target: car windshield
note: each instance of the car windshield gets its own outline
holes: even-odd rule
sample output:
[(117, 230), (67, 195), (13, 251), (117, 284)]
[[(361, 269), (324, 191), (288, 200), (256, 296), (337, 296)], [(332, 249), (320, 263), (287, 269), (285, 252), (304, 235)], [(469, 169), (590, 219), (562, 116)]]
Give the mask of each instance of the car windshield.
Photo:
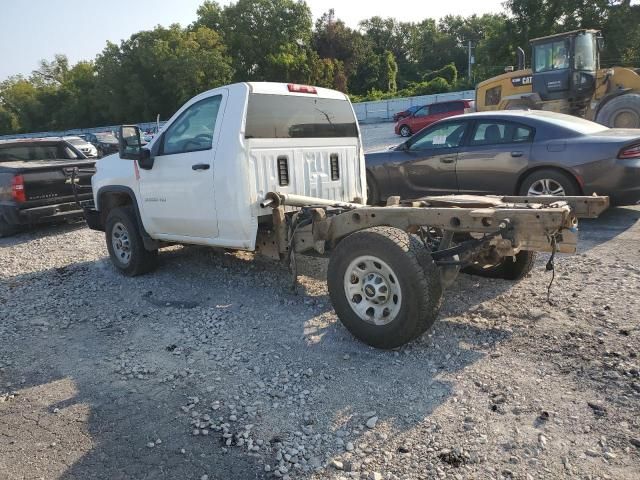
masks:
[(80, 146), (85, 145), (86, 143), (86, 141), (80, 138), (67, 138), (66, 141), (73, 145)]
[(553, 124), (559, 127), (573, 131), (579, 134), (586, 135), (609, 130), (609, 128), (600, 124), (580, 118), (551, 112), (540, 111), (536, 111), (535, 115), (539, 117), (544, 117), (545, 121)]
[(6, 162), (19, 161), (57, 160), (65, 160), (78, 158), (76, 154), (68, 147), (61, 144), (56, 144), (52, 145), (12, 145), (0, 146), (0, 163)]
[(99, 134), (96, 134), (96, 136), (99, 141), (113, 143), (117, 143), (117, 141), (118, 141), (114, 135), (107, 133), (103, 133)]

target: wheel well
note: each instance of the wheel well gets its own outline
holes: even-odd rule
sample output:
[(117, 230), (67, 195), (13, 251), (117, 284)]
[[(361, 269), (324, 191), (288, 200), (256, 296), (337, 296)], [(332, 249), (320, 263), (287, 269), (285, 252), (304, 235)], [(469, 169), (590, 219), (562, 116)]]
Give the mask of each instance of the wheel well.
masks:
[(522, 173), (518, 179), (514, 193), (516, 195), (518, 195), (521, 187), (526, 177), (538, 171), (545, 170), (554, 170), (565, 174), (572, 179), (580, 194), (584, 193), (582, 185), (571, 171), (560, 167), (550, 166), (537, 166)]
[(105, 192), (100, 195), (99, 202), (99, 206), (101, 214), (101, 221), (104, 226), (106, 223), (106, 218), (110, 210), (117, 207), (132, 205), (133, 201), (130, 195), (124, 192)]

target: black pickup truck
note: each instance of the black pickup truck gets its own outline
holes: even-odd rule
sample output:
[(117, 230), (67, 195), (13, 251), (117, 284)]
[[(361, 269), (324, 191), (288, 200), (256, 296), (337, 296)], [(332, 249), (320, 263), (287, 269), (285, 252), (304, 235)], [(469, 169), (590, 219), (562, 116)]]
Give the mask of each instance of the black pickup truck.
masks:
[(7, 236), (15, 233), (23, 226), (52, 222), (82, 215), (82, 211), (76, 203), (72, 183), (72, 173), (76, 166), (79, 170), (74, 180), (80, 187), (78, 191), (80, 201), (91, 199), (91, 171), (94, 167), (96, 161), (88, 159), (75, 147), (61, 138), (44, 138), (40, 139), (0, 140), (0, 237)]

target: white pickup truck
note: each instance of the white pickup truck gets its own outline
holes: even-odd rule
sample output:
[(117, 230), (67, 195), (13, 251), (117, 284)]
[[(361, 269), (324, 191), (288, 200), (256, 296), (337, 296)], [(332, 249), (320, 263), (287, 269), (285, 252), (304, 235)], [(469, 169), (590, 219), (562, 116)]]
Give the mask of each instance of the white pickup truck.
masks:
[(436, 319), (444, 287), (451, 283), (462, 268), (488, 276), (517, 279), (532, 269), (535, 251), (574, 253), (577, 245), (577, 217), (594, 217), (608, 207), (608, 197), (427, 197), (406, 202), (392, 196), (385, 206), (367, 206), (364, 155), (358, 124), (349, 99), (341, 92), (303, 85), (272, 83), (240, 83), (206, 91), (185, 104), (146, 147), (142, 148), (138, 127), (121, 126), (119, 154), (99, 159), (92, 181), (94, 204), (84, 210), (90, 228), (105, 231), (107, 247), (114, 266), (130, 277), (153, 269), (159, 247), (171, 244), (198, 244), (261, 252), (288, 261), (295, 273), (295, 253), (331, 254), (327, 277), (330, 297), (340, 320), (359, 339), (378, 348), (393, 348), (414, 339), (428, 329)]

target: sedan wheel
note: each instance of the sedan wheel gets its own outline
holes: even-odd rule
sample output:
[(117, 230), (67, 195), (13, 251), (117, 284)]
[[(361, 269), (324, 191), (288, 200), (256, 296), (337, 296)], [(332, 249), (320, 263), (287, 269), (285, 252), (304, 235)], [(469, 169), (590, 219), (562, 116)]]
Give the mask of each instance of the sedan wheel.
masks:
[(547, 196), (551, 195), (558, 196), (565, 196), (566, 194), (564, 187), (559, 183), (552, 179), (545, 178), (536, 181), (532, 183), (528, 190), (527, 195), (530, 196), (536, 196), (543, 195)]
[(580, 189), (576, 180), (569, 174), (556, 169), (542, 169), (531, 173), (521, 182), (518, 192), (520, 196), (573, 196), (580, 195)]
[(408, 137), (411, 135), (411, 131), (409, 127), (405, 125), (401, 127), (399, 131), (400, 131), (400, 135), (403, 137)]

